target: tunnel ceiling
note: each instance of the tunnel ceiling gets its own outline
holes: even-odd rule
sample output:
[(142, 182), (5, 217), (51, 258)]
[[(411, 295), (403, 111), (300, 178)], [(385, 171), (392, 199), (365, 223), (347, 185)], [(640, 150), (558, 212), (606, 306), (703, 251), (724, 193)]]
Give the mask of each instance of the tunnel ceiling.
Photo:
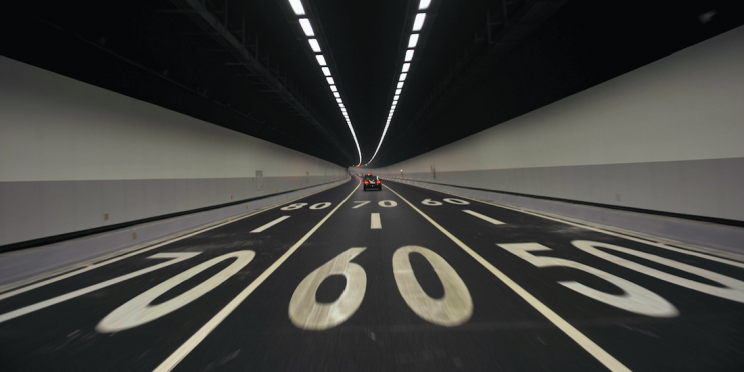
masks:
[[(244, 1), (222, 0), (192, 1), (224, 25), (268, 73), (257, 72), (204, 20), (203, 13), (195, 13), (188, 0), (133, 0), (125, 2), (78, 1), (47, 3), (31, 1), (21, 3), (3, 12), (2, 55), (285, 146), (347, 167), (358, 162), (357, 149), (343, 117), (287, 0)], [(624, 2), (578, 0), (560, 1), (535, 1), (433, 0), (389, 131), (372, 166), (389, 165), (432, 150), (541, 107), (652, 62), (684, 48), (744, 24), (741, 1), (651, 2), (641, 5)], [(356, 131), (364, 163), (372, 157), (382, 135), (419, 1), (386, 0), (371, 2), (332, 0), (302, 0)]]

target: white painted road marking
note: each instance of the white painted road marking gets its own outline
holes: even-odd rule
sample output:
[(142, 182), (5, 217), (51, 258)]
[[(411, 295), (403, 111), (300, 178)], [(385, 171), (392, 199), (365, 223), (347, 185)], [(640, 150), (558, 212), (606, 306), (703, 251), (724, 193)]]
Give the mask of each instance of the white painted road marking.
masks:
[(371, 229), (382, 229), (380, 215), (379, 213), (372, 213), (371, 216)]
[(258, 228), (250, 232), (252, 233), (259, 233), (291, 217), (289, 216), (283, 216)]
[(399, 197), (466, 252), (538, 311), (611, 371), (616, 372), (631, 372), (629, 369), (574, 327), (507, 276), (445, 229), (407, 200), (388, 186), (388, 189)]
[[(336, 326), (346, 321), (357, 311), (363, 300), (366, 290), (367, 278), (365, 270), (359, 265), (350, 261), (366, 250), (365, 246), (349, 249), (307, 275), (295, 290), (289, 304), (289, 318), (296, 327), (309, 330), (325, 330)], [(346, 287), (338, 298), (330, 303), (317, 303), (316, 298), (317, 289), (326, 278), (334, 275), (343, 275), (346, 279)]]
[[(412, 310), (419, 316), (427, 321), (441, 326), (452, 327), (460, 325), (466, 322), (471, 318), (473, 311), (472, 299), (466, 285), (447, 261), (436, 253), (426, 248), (418, 246), (405, 246), (396, 250), (393, 256), (393, 268), (395, 280), (402, 297)], [(415, 252), (422, 255), (434, 269), (444, 289), (444, 294), (442, 298), (438, 299), (431, 298), (423, 289), (417, 279), (410, 262), (410, 254)]]
[(362, 203), (352, 208), (353, 209), (359, 208), (371, 202), (369, 201), (354, 201), (354, 203)]
[(585, 296), (615, 307), (628, 311), (648, 316), (664, 318), (676, 317), (680, 314), (676, 307), (660, 296), (636, 284), (601, 270), (574, 261), (548, 256), (535, 256), (530, 252), (538, 252), (551, 251), (551, 249), (538, 243), (512, 243), (510, 244), (496, 244), (500, 247), (538, 267), (564, 267), (577, 269), (596, 276), (601, 279), (609, 282), (623, 290), (624, 293), (617, 295), (596, 290), (574, 281), (559, 281), (558, 283)]
[(148, 257), (148, 259), (169, 259), (171, 260), (115, 278), (78, 290), (47, 300), (0, 315), (0, 323), (57, 304), (86, 294), (121, 282), (171, 265), (192, 258), (202, 252), (164, 252)]
[(163, 372), (172, 370), (195, 348), (225, 319), (261, 284), (281, 265), (337, 210), (358, 190), (361, 181), (355, 189), (317, 224), (286, 252), (247, 287), (240, 293), (184, 343), (154, 370), (154, 372)]
[[(129, 329), (152, 321), (169, 314), (190, 303), (212, 290), (233, 276), (251, 262), (255, 256), (255, 252), (250, 250), (231, 252), (202, 263), (176, 275), (139, 295), (117, 308), (99, 322), (95, 329), (101, 333), (111, 333)], [(222, 262), (233, 258), (237, 259), (220, 272), (178, 296), (169, 300), (155, 305), (150, 304), (161, 296), (180, 284), (210, 268)]]
[(467, 213), (483, 220), (491, 223), (495, 225), (500, 225), (505, 224), (505, 223), (479, 213), (469, 210), (463, 210), (463, 212)]

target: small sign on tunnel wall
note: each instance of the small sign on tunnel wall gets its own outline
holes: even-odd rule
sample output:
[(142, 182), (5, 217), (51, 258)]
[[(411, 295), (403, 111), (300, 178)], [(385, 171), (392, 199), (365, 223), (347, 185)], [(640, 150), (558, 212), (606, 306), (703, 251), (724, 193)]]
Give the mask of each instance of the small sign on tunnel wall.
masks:
[(434, 180), (436, 180), (436, 171), (435, 166), (432, 165), (431, 168), (432, 175)]
[(261, 170), (257, 170), (256, 173), (256, 191), (261, 191), (263, 188), (263, 173)]

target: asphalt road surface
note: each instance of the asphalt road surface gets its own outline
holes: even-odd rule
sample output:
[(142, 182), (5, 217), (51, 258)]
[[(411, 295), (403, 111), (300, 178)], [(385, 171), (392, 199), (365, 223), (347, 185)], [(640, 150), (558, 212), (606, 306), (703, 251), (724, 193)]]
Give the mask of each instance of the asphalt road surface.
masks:
[(578, 371), (744, 371), (744, 263), (722, 257), (403, 184), (385, 181), (382, 191), (363, 191), (357, 178), (343, 185), (224, 224), (215, 226), (0, 294), (0, 369), (4, 371)]

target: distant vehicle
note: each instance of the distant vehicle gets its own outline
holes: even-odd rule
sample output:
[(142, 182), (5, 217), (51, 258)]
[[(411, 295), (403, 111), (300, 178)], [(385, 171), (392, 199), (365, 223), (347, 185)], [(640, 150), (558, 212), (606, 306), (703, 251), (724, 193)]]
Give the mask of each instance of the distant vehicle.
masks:
[(363, 178), (363, 190), (366, 191), (369, 189), (373, 189), (380, 190), (381, 192), (382, 187), (382, 183), (379, 177), (370, 174), (366, 174)]

